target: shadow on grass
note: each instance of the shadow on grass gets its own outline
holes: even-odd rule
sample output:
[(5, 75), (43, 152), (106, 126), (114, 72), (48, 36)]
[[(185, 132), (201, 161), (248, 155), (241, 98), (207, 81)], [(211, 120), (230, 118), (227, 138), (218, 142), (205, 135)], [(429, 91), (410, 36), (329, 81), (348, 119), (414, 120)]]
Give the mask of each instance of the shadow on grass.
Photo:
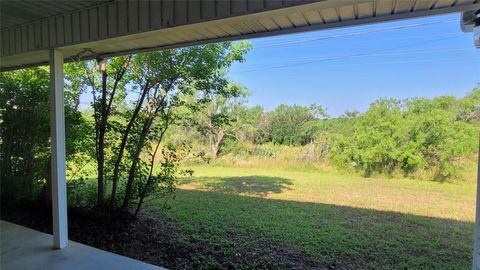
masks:
[(246, 176), (244, 177), (232, 177), (220, 178), (219, 181), (212, 183), (208, 183), (204, 186), (208, 189), (206, 190), (212, 191), (228, 193), (244, 193), (257, 195), (261, 196), (265, 196), (271, 193), (280, 193), (286, 189), (290, 189), (288, 186), (292, 185), (292, 181), (288, 179), (282, 178), (262, 176)]
[[(209, 262), (220, 268), (231, 265), (247, 269), (261, 267), (271, 269), (302, 269), (306, 268), (325, 269), (469, 269), (471, 263), (474, 223), (391, 212), (316, 203), (311, 203), (277, 200), (212, 191), (184, 190), (180, 189), (169, 210), (156, 210), (151, 201), (148, 207), (150, 212), (177, 223), (181, 229), (181, 242), (197, 253), (189, 255), (192, 261), (197, 261), (200, 267), (210, 267)], [(249, 185), (240, 180), (236, 181), (225, 179), (217, 190), (222, 190), (225, 185), (235, 190), (250, 190)]]
[(236, 194), (245, 194), (261, 196), (265, 196), (272, 193), (280, 193), (284, 190), (289, 190), (291, 185), (293, 184), (291, 180), (286, 178), (263, 176), (255, 176), (229, 177), (200, 177), (184, 178), (179, 181), (179, 185), (195, 183), (200, 185), (202, 189), (209, 191)]

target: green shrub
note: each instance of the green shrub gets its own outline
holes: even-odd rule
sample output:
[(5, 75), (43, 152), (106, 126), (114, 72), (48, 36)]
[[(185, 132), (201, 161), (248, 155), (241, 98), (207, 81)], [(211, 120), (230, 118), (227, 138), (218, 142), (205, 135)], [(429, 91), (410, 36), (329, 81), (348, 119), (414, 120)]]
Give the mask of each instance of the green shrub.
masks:
[(458, 112), (455, 108), (455, 99), (450, 97), (440, 97), (431, 100), (425, 99), (415, 99), (402, 101), (391, 99), (383, 99), (373, 103), (367, 112), (359, 117), (352, 123), (353, 133), (348, 136), (337, 135), (331, 142), (333, 147), (329, 156), (339, 165), (345, 167), (352, 167), (368, 175), (376, 172), (389, 174), (396, 170), (400, 170), (407, 175), (422, 169), (433, 170), (437, 179), (441, 179), (455, 176), (457, 172), (454, 163), (455, 159), (467, 155), (476, 149), (476, 129), (471, 124), (461, 121), (458, 117)]
[(67, 181), (68, 205), (71, 207), (87, 207), (93, 205), (96, 199), (97, 192), (95, 179), (77, 178), (79, 179), (75, 179)]

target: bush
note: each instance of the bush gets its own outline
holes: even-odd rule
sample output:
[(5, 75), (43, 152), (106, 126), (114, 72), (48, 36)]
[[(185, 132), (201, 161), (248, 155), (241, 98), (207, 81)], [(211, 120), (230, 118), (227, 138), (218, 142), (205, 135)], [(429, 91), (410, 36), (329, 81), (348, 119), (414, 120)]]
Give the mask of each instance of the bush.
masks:
[(266, 115), (260, 119), (258, 124), (259, 128), (255, 137), (258, 142), (272, 142), (278, 144), (299, 146), (307, 144), (313, 141), (316, 135), (321, 129), (324, 123), (322, 119), (327, 117), (327, 115), (324, 108), (318, 105), (313, 104), (309, 106), (304, 106), (296, 105), (290, 106), (282, 104)]
[(95, 179), (91, 179), (79, 178), (80, 179), (75, 179), (67, 181), (68, 203), (69, 207), (88, 207), (94, 204), (96, 198), (97, 192), (96, 187), (96, 183)]
[(455, 99), (450, 97), (441, 97), (432, 100), (424, 99), (417, 99), (402, 101), (390, 99), (383, 99), (373, 103), (367, 112), (356, 119), (352, 124), (354, 132), (348, 136), (338, 136), (332, 142), (332, 150), (330, 154), (333, 160), (340, 166), (352, 167), (368, 175), (374, 172), (391, 174), (394, 170), (399, 170), (408, 175), (422, 169), (434, 170), (436, 178), (441, 179), (455, 176), (457, 172), (454, 165), (455, 159), (467, 155), (476, 149), (476, 129), (471, 125), (458, 119), (458, 113), (455, 109)]

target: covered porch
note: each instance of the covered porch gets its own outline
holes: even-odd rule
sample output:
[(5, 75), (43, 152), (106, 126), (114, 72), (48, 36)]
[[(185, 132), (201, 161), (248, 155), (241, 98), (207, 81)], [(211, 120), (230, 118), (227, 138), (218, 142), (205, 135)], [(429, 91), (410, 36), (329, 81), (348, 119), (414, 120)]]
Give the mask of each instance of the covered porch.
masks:
[[(68, 225), (65, 165), (65, 140), (64, 83), (63, 66), (64, 62), (103, 58), (120, 55), (230, 40), (235, 40), (342, 27), (456, 12), (463, 12), (462, 28), (466, 31), (480, 32), (480, 4), (477, 0), (445, 1), (412, 0), (407, 1), (381, 0), (344, 1), (322, 0), (280, 1), (273, 0), (255, 1), (242, 0), (238, 1), (207, 0), (201, 1), (152, 1), (102, 0), (98, 1), (71, 1), (70, 5), (60, 2), (38, 4), (32, 12), (27, 0), (14, 4), (2, 2), (1, 17), (0, 70), (4, 71), (46, 64), (50, 64), (52, 168), (53, 246), (56, 250), (52, 250), (52, 236), (10, 223), (1, 221), (1, 269), (163, 269), (68, 240)], [(480, 232), (480, 200), (477, 198), (477, 224), (472, 269), (480, 269), (480, 249), (478, 245)]]
[(29, 229), (6, 221), (0, 220), (1, 234), (0, 257), (0, 268), (13, 270), (36, 269), (68, 269), (85, 270), (92, 269), (105, 270), (109, 269), (154, 270), (160, 270), (165, 268), (159, 267), (145, 263), (126, 257), (101, 250), (72, 241), (64, 249), (53, 250), (51, 246), (51, 235)]

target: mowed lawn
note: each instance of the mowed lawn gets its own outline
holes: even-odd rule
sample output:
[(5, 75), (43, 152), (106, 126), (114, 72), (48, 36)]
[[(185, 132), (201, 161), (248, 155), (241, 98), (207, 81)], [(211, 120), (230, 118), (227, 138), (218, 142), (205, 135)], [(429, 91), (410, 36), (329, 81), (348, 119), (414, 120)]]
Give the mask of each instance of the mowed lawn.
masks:
[(345, 269), (469, 269), (471, 265), (475, 207), (475, 181), (448, 183), (407, 179), (373, 178), (317, 172), (303, 172), (283, 170), (251, 168), (197, 167), (193, 176), (181, 179), (175, 200), (169, 202), (166, 209), (162, 201), (152, 200), (148, 203), (148, 211), (177, 224), (179, 232), (175, 240), (193, 250), (190, 255), (197, 268), (288, 268)]

